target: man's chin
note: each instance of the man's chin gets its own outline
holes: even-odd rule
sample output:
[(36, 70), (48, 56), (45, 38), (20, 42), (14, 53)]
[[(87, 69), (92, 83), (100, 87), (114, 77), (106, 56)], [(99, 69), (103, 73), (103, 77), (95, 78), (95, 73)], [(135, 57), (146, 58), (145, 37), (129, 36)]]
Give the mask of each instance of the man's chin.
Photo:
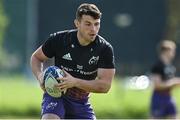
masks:
[(91, 39), (88, 39), (92, 42), (95, 40), (96, 36), (94, 37), (95, 36), (89, 38)]

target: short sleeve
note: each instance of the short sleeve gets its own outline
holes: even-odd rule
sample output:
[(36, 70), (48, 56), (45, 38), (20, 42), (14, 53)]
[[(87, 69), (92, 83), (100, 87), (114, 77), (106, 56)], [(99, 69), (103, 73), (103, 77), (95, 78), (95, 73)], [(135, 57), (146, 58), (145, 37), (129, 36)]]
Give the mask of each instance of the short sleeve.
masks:
[(153, 74), (157, 74), (164, 75), (163, 69), (164, 69), (162, 65), (158, 64), (160, 65), (157, 64), (153, 66), (151, 70), (152, 75)]
[(55, 56), (55, 46), (56, 48), (55, 43), (56, 45), (55, 40), (55, 35), (51, 34), (49, 38), (46, 40), (42, 46), (42, 50), (45, 55), (49, 58), (53, 58), (51, 57)]
[(113, 68), (115, 67), (115, 65), (114, 54), (113, 49), (111, 45), (107, 45), (107, 47), (102, 51), (100, 56), (98, 57), (100, 57), (98, 63), (98, 68), (110, 68), (108, 69)]

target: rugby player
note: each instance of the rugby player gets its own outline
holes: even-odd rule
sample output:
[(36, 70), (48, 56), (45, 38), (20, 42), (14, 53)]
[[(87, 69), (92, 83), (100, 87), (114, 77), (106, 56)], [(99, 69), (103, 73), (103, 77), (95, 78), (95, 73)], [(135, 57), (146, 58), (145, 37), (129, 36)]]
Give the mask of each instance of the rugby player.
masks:
[(171, 94), (172, 89), (176, 86), (180, 86), (180, 78), (176, 77), (175, 75), (176, 69), (174, 65), (172, 63), (174, 59), (176, 51), (176, 43), (170, 40), (162, 40), (158, 47), (159, 58), (157, 62), (154, 65), (151, 70), (152, 75), (150, 77), (153, 82), (154, 86), (153, 95), (152, 94), (151, 105), (151, 117), (156, 119), (171, 118), (171, 119), (176, 118), (176, 109), (175, 102)]
[(100, 27), (101, 13), (97, 6), (93, 4), (83, 3), (78, 8), (76, 12), (76, 18), (74, 22), (77, 29), (61, 31), (51, 34), (49, 38), (32, 54), (31, 59), (31, 67), (33, 72), (40, 84), (41, 88), (45, 91), (44, 87), (44, 83), (42, 79), (42, 63), (50, 58), (54, 58), (55, 62), (55, 66), (65, 70), (65, 77), (60, 80), (65, 81), (56, 85), (59, 89), (63, 90), (67, 89), (66, 93), (59, 98), (54, 98), (50, 96), (45, 92), (44, 92), (42, 104), (42, 119), (96, 119), (95, 114), (89, 102), (88, 101), (90, 92), (97, 93), (106, 93), (109, 91), (115, 72), (114, 57), (113, 48), (110, 43), (98, 34)]

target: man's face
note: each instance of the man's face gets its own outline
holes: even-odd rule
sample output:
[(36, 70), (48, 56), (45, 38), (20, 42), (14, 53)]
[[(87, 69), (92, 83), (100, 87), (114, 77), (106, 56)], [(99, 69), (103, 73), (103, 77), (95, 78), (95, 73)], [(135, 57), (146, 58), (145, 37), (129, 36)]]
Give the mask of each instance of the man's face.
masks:
[(87, 42), (91, 42), (95, 40), (97, 34), (98, 34), (100, 27), (100, 19), (95, 19), (89, 15), (83, 15), (81, 19), (80, 20), (76, 20), (76, 23), (75, 23), (80, 35), (82, 39), (86, 40)]
[(168, 51), (169, 57), (172, 61), (175, 57), (176, 51), (176, 49), (172, 48)]
[(170, 61), (171, 61), (175, 58), (176, 50), (175, 48), (171, 48), (165, 52), (164, 51), (165, 57), (166, 55), (169, 60)]

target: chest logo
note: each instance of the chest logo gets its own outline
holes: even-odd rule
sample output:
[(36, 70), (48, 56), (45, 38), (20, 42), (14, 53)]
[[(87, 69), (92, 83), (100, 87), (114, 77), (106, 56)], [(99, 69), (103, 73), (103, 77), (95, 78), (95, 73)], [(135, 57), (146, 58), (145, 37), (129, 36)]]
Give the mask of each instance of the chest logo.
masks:
[(94, 55), (91, 59), (90, 57), (89, 64), (89, 65), (96, 64), (97, 64), (98, 60), (99, 60), (99, 56), (95, 57)]
[(70, 53), (66, 53), (68, 54), (65, 54), (62, 58), (66, 60), (70, 60), (71, 62), (72, 59)]

